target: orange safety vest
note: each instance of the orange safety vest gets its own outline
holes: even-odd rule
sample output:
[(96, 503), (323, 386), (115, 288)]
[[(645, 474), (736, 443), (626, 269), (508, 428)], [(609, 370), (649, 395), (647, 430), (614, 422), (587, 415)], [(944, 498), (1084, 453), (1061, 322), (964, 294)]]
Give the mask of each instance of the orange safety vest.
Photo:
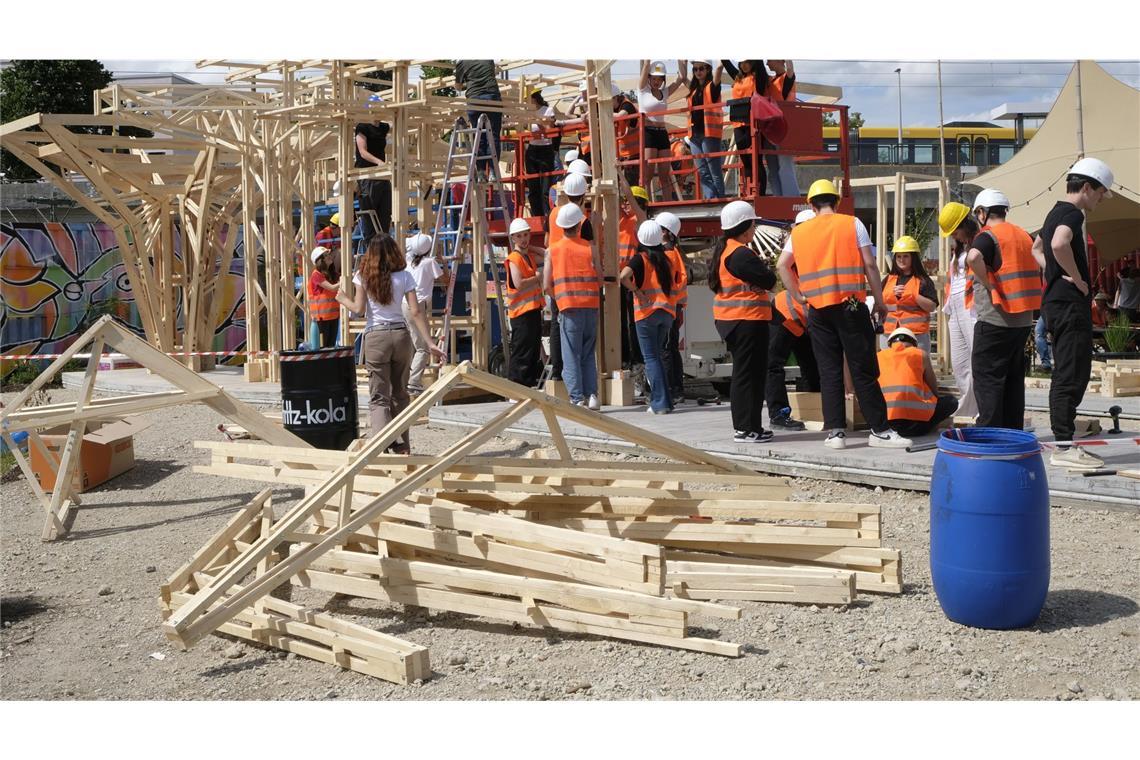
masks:
[(906, 327), (916, 334), (929, 332), (929, 313), (917, 305), (916, 297), (920, 290), (920, 278), (912, 275), (905, 286), (902, 298), (897, 300), (894, 295), (894, 288), (898, 280), (896, 275), (887, 275), (882, 287), (884, 302), (888, 309), (888, 314), (884, 323), (884, 331), (887, 335), (899, 327)]
[(736, 250), (743, 248), (756, 255), (750, 248), (735, 240), (730, 240), (721, 257), (719, 264), (720, 289), (715, 295), (713, 309), (714, 320), (730, 321), (741, 320), (762, 321), (771, 319), (771, 304), (768, 293), (765, 289), (747, 283), (733, 275), (727, 268), (726, 263), (728, 259)]
[(578, 238), (564, 237), (549, 247), (550, 253), (554, 296), (559, 310), (595, 308), (600, 307), (600, 278), (598, 272), (594, 269), (590, 244)]
[[(724, 121), (723, 104), (720, 100), (712, 101), (712, 83), (711, 81), (703, 87), (703, 105), (713, 107), (701, 108), (699, 112), (704, 115), (704, 136), (718, 139), (722, 138)], [(688, 99), (690, 114), (690, 122), (689, 137), (693, 136), (692, 123), (692, 117), (694, 106), (693, 102), (695, 93), (690, 92)], [(718, 93), (720, 89), (719, 82), (717, 88)]]
[(669, 258), (671, 270), (673, 274), (672, 297), (674, 305), (683, 307), (687, 305), (687, 290), (688, 276), (684, 258), (676, 247), (666, 249), (666, 254)]
[(989, 226), (988, 232), (997, 242), (1001, 257), (1001, 269), (987, 273), (993, 288), (991, 295), (993, 304), (1000, 307), (1007, 313), (1023, 313), (1039, 309), (1042, 302), (1042, 285), (1041, 272), (1032, 254), (1032, 238), (1021, 228), (1009, 222), (1000, 222)]
[(644, 252), (638, 254), (643, 262), (643, 279), (640, 291), (643, 297), (639, 299), (635, 292), (634, 307), (634, 321), (642, 321), (650, 317), (655, 310), (663, 310), (675, 317), (676, 313), (673, 293), (667, 294), (663, 290), (655, 269)]
[[(561, 206), (556, 206), (551, 212), (548, 218), (548, 225), (547, 246), (548, 248), (556, 242), (565, 238), (564, 230), (556, 224), (556, 218)], [(585, 218), (589, 220), (590, 216), (589, 211), (584, 210)]]
[[(964, 276), (966, 280), (964, 292), (964, 304), (966, 309), (972, 309), (974, 305), (974, 279), (968, 271)], [(944, 303), (948, 304), (950, 300), (951, 285), (954, 275), (955, 266), (953, 262), (954, 256), (952, 256), (948, 276), (944, 290)]]
[[(314, 287), (312, 276), (310, 276), (309, 293), (309, 310), (310, 318), (315, 321), (327, 321), (339, 319), (340, 313), (340, 306), (336, 299), (334, 291), (328, 291), (318, 286)], [(319, 275), (319, 272), (314, 271), (313, 275)]]
[(806, 309), (802, 304), (792, 298), (789, 290), (783, 290), (775, 298), (775, 308), (784, 318), (783, 327), (796, 338), (803, 335), (806, 329)]
[(855, 230), (855, 218), (847, 214), (832, 213), (816, 217), (793, 228), (791, 235), (792, 246), (801, 290), (811, 306), (820, 309), (841, 303), (852, 295), (860, 301), (865, 300), (865, 272)]
[(927, 387), (924, 377), (924, 353), (922, 349), (898, 341), (878, 352), (879, 381), (887, 407), (888, 420), (930, 421), (937, 404), (937, 396)]
[(621, 216), (619, 220), (618, 232), (619, 272), (626, 266), (630, 260), (637, 252), (638, 243), (637, 234), (639, 224), (636, 216), (630, 214)]
[[(638, 118), (635, 114), (615, 122), (615, 128), (617, 155), (620, 159), (627, 160), (638, 156), (640, 152), (640, 131)], [(624, 111), (619, 110), (614, 112), (614, 119), (628, 116)], [(628, 101), (615, 101), (616, 105)]]
[(513, 262), (521, 272), (523, 279), (533, 277), (537, 272), (537, 264), (533, 261), (528, 253), (513, 251), (507, 257), (507, 279), (506, 286), (508, 310), (508, 316), (513, 319), (533, 310), (542, 310), (544, 303), (540, 284), (536, 283), (524, 290), (518, 289), (511, 274), (509, 265)]
[[(734, 79), (731, 90), (733, 100), (744, 98), (750, 98), (755, 92), (755, 79), (753, 75)], [(729, 125), (735, 127), (742, 127), (747, 125), (743, 122), (729, 121)]]
[(783, 97), (783, 86), (787, 76), (786, 72), (770, 79), (767, 92), (766, 94), (775, 101), (781, 102), (795, 101), (797, 92), (795, 82), (787, 98)]

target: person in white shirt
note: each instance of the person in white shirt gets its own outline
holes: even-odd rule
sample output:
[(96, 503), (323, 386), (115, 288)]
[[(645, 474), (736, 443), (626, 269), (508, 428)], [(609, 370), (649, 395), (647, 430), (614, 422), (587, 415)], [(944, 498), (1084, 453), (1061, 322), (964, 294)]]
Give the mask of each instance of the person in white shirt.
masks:
[(971, 359), (973, 351), (973, 336), (977, 315), (973, 300), (973, 282), (970, 268), (966, 262), (967, 254), (966, 246), (952, 239), (955, 250), (951, 254), (946, 296), (943, 311), (947, 315), (952, 369), (960, 396), (956, 416), (976, 418), (978, 410), (973, 390)]
[[(646, 160), (673, 158), (664, 113), (668, 108), (668, 100), (683, 83), (683, 73), (687, 71), (687, 61), (679, 60), (677, 77), (666, 87), (667, 72), (663, 62), (643, 60), (638, 95), (638, 107), (645, 121), (643, 151)], [(652, 177), (657, 177), (662, 199), (671, 201), (676, 199), (673, 189), (670, 161), (662, 161), (658, 163), (650, 163), (648, 169), (650, 176), (645, 181), (646, 189), (650, 188)]]
[(534, 137), (527, 143), (525, 154), (525, 166), (526, 174), (546, 174), (547, 176), (535, 177), (526, 179), (528, 202), (532, 216), (548, 216), (550, 209), (546, 201), (553, 178), (547, 173), (555, 171), (555, 150), (551, 137), (542, 135), (544, 131), (554, 126), (555, 111), (543, 98), (541, 91), (537, 90), (531, 93), (529, 101), (534, 113), (528, 129)]
[[(407, 240), (405, 245), (407, 270), (414, 280), (419, 311), (427, 317), (431, 312), (431, 299), (436, 282), (445, 275), (438, 260), (430, 255), (433, 239), (429, 236), (421, 233), (413, 236)], [(429, 343), (420, 340), (418, 334), (412, 333), (411, 337), (415, 351), (411, 364), (407, 387), (410, 395), (414, 397), (423, 391), (422, 377), (429, 360)], [(411, 322), (410, 308), (405, 305), (403, 309), (405, 321)]]
[[(428, 323), (416, 299), (416, 282), (406, 268), (406, 260), (395, 241), (389, 235), (381, 233), (373, 236), (352, 280), (355, 287), (354, 297), (350, 299), (343, 289), (337, 291), (336, 299), (351, 311), (366, 314), (362, 356), (369, 373), (371, 435), (376, 435), (410, 403), (407, 387), (414, 347), (409, 332), (409, 322), (431, 353), (442, 359), (446, 356), (437, 346), (430, 344)], [(410, 442), (406, 431), (402, 439), (392, 444), (388, 450), (402, 454), (410, 454)], [(410, 320), (405, 317), (402, 306), (409, 308)]]

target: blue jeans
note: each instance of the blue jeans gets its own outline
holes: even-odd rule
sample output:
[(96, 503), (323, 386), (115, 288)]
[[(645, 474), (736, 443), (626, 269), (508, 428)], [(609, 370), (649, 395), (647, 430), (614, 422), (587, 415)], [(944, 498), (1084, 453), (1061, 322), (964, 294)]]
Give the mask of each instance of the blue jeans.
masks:
[(722, 143), (719, 138), (694, 136), (691, 140), (694, 161), (696, 165), (700, 180), (702, 197), (706, 199), (721, 198), (725, 197), (725, 191), (723, 175), (723, 157), (719, 156), (704, 158), (703, 154), (723, 151)]
[(598, 309), (578, 308), (559, 312), (559, 329), (563, 363), (562, 374), (571, 403), (578, 403), (597, 393), (597, 369), (595, 353), (598, 323)]
[[(768, 154), (764, 156), (768, 171), (768, 188), (771, 196), (789, 197), (802, 195), (796, 178), (794, 156), (788, 155)], [(776, 145), (767, 145), (768, 148), (777, 149)]]
[[(494, 157), (496, 161), (501, 157), (501, 133), (503, 114), (501, 110), (489, 110), (485, 111), (469, 110), (466, 115), (472, 129), (476, 127), (480, 114), (486, 114), (488, 123), (493, 135), (494, 145)], [(500, 102), (501, 97), (484, 97), (474, 96), (468, 100), (486, 100)], [(479, 155), (487, 155), (487, 145), (481, 140), (478, 149)], [(480, 163), (480, 168), (485, 168), (486, 161)]]
[(1043, 315), (1037, 318), (1034, 332), (1036, 349), (1042, 367), (1046, 369), (1051, 369), (1052, 360), (1052, 356), (1050, 347), (1046, 337), (1046, 327)]
[(662, 309), (657, 309), (646, 318), (636, 322), (636, 332), (645, 363), (645, 371), (650, 387), (650, 405), (654, 411), (663, 411), (673, 408), (663, 360), (674, 317)]

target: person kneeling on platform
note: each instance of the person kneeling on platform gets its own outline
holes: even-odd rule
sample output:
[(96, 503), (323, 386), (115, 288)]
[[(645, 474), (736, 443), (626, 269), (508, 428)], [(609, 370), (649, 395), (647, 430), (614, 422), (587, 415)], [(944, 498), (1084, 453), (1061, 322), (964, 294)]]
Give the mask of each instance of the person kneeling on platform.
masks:
[(878, 352), (879, 380), (886, 403), (888, 419), (892, 428), (902, 435), (911, 438), (929, 433), (954, 413), (958, 405), (957, 399), (949, 395), (936, 394), (938, 385), (929, 354), (919, 347), (915, 334), (909, 328), (899, 327), (890, 334), (887, 348)]

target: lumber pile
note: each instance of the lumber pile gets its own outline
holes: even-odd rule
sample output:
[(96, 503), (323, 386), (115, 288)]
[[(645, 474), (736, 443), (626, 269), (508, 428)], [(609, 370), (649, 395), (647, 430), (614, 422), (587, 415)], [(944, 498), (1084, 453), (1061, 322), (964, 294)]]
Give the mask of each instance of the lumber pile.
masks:
[[(377, 436), (346, 452), (238, 441), (196, 443), (210, 458), (195, 471), (307, 488), (305, 497), (282, 516), (253, 503), (164, 587), (165, 634), (180, 646), (188, 646), (214, 631), (229, 633), (402, 683), (423, 670), (406, 642), (372, 639), (319, 613), (297, 609), (268, 595), (275, 589), (297, 587), (489, 618), (507, 623), (584, 633), (736, 657), (740, 644), (689, 635), (690, 615), (737, 620), (742, 610), (719, 602), (743, 600), (848, 605), (862, 592), (900, 593), (900, 553), (881, 546), (880, 511), (876, 505), (794, 502), (787, 482), (482, 372), (465, 363), (448, 371)], [(382, 451), (458, 382), (515, 400), (496, 417), (438, 456), (398, 456)], [(559, 421), (569, 421), (623, 437), (669, 462), (641, 462), (574, 459)], [(550, 458), (480, 456), (478, 448), (531, 412), (544, 415), (555, 446)]]
[(1110, 359), (1104, 362), (1093, 361), (1094, 376), (1099, 376), (1100, 384), (1100, 391), (1103, 396), (1111, 398), (1131, 396), (1140, 396), (1140, 360), (1134, 359)]

